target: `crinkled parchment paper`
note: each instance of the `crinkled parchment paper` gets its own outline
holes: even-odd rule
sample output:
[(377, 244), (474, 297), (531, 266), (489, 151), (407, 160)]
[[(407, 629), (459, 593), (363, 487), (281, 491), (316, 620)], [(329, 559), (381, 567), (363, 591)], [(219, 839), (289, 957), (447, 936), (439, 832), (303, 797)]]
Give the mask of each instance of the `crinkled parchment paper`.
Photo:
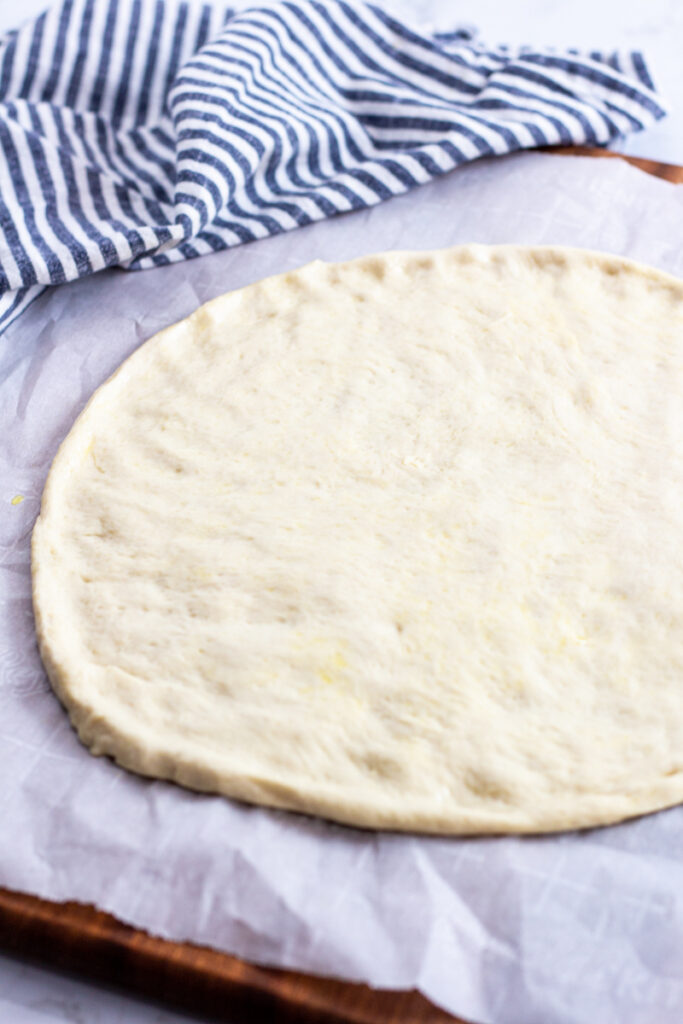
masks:
[(616, 162), (527, 154), (470, 166), (415, 192), (376, 207), (210, 257), (144, 273), (107, 272), (54, 290), (40, 298), (0, 342), (0, 884), (53, 899), (91, 902), (138, 926), (170, 938), (208, 944), (256, 961), (366, 981), (380, 987), (418, 987), (435, 1002), (479, 1024), (681, 1024), (683, 1007), (683, 807), (616, 827), (544, 838), (444, 839), (363, 832), (300, 816), (254, 808), (135, 777), (81, 748), (45, 678), (36, 648), (30, 596), (29, 541), (50, 459), (92, 391), (145, 339), (215, 295), (317, 258), (340, 260), (383, 249), (439, 247), (469, 241), (579, 244), (627, 255), (683, 276), (683, 191)]

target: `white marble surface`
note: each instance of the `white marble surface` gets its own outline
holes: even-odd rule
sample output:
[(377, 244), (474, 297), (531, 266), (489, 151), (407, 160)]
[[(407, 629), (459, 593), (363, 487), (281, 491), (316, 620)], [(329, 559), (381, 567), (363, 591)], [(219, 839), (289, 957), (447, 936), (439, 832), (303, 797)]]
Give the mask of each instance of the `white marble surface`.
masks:
[[(387, 5), (418, 22), (430, 21), (440, 26), (463, 23), (478, 25), (482, 38), (496, 42), (524, 42), (611, 48), (622, 47), (645, 49), (653, 72), (673, 109), (671, 115), (653, 129), (629, 139), (618, 148), (628, 153), (683, 164), (683, 66), (678, 51), (683, 38), (683, 4), (678, 0), (553, 0), (468, 0), (455, 4), (447, 0), (390, 0)], [(0, 1024), (181, 1024), (190, 1018), (61, 975), (0, 956)], [(13, 27), (23, 18), (31, 17), (45, 7), (43, 0), (0, 0), (0, 30)]]

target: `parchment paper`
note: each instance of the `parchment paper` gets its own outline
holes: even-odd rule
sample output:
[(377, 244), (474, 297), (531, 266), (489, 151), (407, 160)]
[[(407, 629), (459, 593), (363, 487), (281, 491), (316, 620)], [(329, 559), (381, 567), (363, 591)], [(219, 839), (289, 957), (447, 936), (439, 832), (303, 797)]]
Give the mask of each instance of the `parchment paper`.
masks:
[(382, 249), (438, 247), (465, 241), (580, 244), (627, 255), (683, 275), (683, 191), (617, 162), (528, 154), (472, 165), (416, 192), (377, 207), (199, 260), (144, 273), (109, 272), (49, 291), (0, 341), (0, 884), (53, 899), (89, 901), (133, 924), (169, 938), (199, 942), (260, 962), (366, 981), (379, 987), (418, 987), (438, 1004), (481, 1024), (680, 1024), (683, 1015), (683, 807), (616, 827), (546, 838), (442, 839), (362, 832), (295, 815), (253, 808), (135, 777), (82, 749), (46, 681), (36, 649), (30, 600), (29, 539), (50, 459), (93, 389), (142, 341), (219, 293), (317, 258), (339, 260)]

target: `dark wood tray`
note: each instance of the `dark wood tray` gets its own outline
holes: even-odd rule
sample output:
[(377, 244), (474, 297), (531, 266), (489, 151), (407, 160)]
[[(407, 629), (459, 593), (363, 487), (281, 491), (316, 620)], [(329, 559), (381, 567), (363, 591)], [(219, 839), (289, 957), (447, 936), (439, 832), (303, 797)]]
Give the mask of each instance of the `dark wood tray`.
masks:
[[(189, 944), (165, 941), (128, 926), (109, 915), (78, 903), (54, 903), (0, 889), (0, 950), (113, 985), (217, 1021), (245, 1020), (252, 1024), (275, 1021), (282, 1024), (295, 1021), (316, 1024), (446, 1024), (457, 1019), (433, 1006), (418, 992), (378, 991), (356, 984), (294, 972), (259, 967), (214, 950)], [(627, 156), (628, 162), (647, 172), (674, 183), (683, 183), (683, 167)], [(619, 158), (617, 154), (602, 149), (552, 149), (552, 152), (578, 156)]]
[(289, 1024), (294, 1021), (321, 1024), (450, 1024), (456, 1019), (434, 1007), (418, 992), (377, 991), (363, 985), (287, 971), (259, 967), (211, 949), (187, 943), (172, 943), (125, 925), (112, 916), (77, 903), (55, 903), (0, 889), (0, 948), (34, 961), (91, 978), (217, 1021)]

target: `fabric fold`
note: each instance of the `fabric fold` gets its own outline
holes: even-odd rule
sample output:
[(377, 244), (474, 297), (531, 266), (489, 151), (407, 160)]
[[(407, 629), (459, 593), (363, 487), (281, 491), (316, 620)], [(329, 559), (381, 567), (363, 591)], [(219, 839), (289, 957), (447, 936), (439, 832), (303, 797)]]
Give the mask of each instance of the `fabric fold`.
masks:
[(341, 0), (276, 0), (233, 13), (224, 6), (160, 0), (66, 0), (5, 38), (0, 47), (0, 331), (4, 330), (44, 288), (113, 266), (142, 269), (187, 259), (268, 236), (399, 195), (472, 160), (542, 145), (603, 145), (653, 123), (666, 113), (642, 54), (483, 46), (468, 30), (421, 34), (378, 7)]

